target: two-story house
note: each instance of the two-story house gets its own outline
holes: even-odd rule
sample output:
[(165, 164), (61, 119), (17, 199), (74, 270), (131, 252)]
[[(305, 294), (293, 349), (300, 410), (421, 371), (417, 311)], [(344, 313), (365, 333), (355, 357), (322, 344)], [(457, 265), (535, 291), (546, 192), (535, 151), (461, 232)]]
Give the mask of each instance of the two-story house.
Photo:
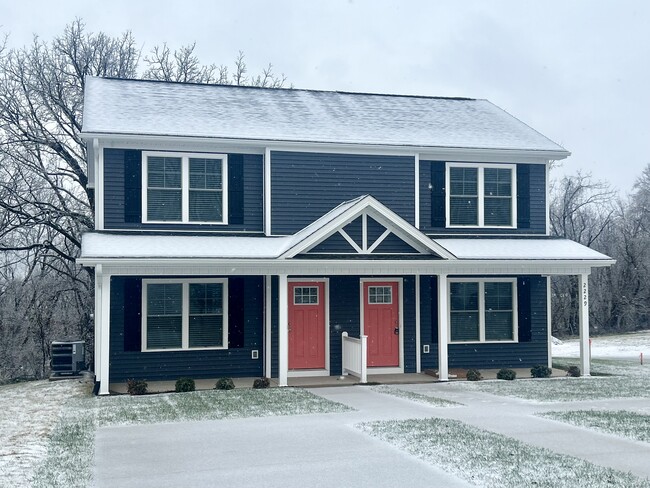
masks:
[[(593, 267), (612, 265), (613, 260), (579, 244), (549, 236), (548, 174), (550, 162), (568, 157), (569, 152), (486, 100), (275, 89), (87, 78), (82, 136), (87, 140), (89, 185), (95, 189), (96, 231), (83, 235), (80, 263), (95, 269), (95, 371), (101, 395), (109, 393), (110, 384), (132, 378), (160, 379), (273, 376), (282, 387), (293, 376), (341, 375), (345, 337), (366, 339), (365, 359), (368, 373), (405, 373), (437, 368), (440, 380), (447, 380), (450, 367), (501, 368), (550, 364), (550, 275), (578, 275), (582, 342), (585, 352), (588, 339), (588, 276)], [(582, 371), (589, 375), (588, 354), (582, 354)]]

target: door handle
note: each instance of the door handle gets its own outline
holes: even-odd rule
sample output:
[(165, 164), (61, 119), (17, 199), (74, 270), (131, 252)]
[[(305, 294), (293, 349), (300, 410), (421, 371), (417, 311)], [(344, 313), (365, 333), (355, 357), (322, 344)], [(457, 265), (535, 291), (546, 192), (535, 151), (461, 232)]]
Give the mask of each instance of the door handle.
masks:
[(395, 335), (399, 335), (399, 327), (395, 327), (394, 329), (394, 333)]

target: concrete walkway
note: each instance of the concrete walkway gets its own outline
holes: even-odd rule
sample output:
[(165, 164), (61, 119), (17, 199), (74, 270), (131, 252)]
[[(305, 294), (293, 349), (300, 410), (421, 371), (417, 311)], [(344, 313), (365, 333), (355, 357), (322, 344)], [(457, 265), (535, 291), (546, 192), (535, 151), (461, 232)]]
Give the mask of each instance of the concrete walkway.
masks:
[(452, 384), (437, 384), (399, 385), (402, 389), (461, 402), (467, 406), (455, 408), (438, 408), (375, 392), (369, 387), (358, 386), (312, 389), (313, 393), (352, 407), (357, 411), (343, 413), (131, 426), (100, 428), (97, 433), (95, 482), (100, 487), (274, 487), (397, 487), (401, 486), (464, 487), (468, 484), (383, 442), (365, 435), (353, 427), (362, 421), (434, 417), (453, 418), (481, 428), (514, 437), (525, 442), (582, 458), (594, 463), (650, 478), (650, 445), (574, 427), (533, 416), (536, 411), (594, 408), (613, 409), (627, 408), (650, 413), (650, 405), (647, 399), (541, 404), (469, 391)]

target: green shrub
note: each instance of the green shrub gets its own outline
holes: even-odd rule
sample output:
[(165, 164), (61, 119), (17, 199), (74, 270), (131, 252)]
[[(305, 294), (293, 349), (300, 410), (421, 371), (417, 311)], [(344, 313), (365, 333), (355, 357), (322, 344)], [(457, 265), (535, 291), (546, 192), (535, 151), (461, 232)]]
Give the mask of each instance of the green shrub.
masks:
[(127, 379), (127, 393), (131, 395), (143, 395), (147, 393), (148, 384), (145, 380)]
[(261, 378), (259, 378), (254, 380), (253, 387), (255, 389), (262, 389), (267, 388), (270, 386), (270, 382), (269, 378), (265, 377)]
[(188, 392), (195, 391), (195, 381), (191, 378), (183, 377), (185, 378), (180, 378), (176, 381), (175, 386), (175, 392)]
[(228, 377), (223, 377), (225, 378), (220, 378), (217, 382), (215, 388), (219, 390), (231, 390), (235, 388), (235, 387), (234, 383), (232, 379)]
[(531, 376), (534, 378), (549, 378), (552, 374), (552, 370), (546, 366), (542, 365), (536, 365), (531, 368)]
[(581, 371), (579, 367), (574, 365), (575, 366), (570, 366), (567, 371), (566, 376), (573, 377), (580, 377), (581, 373)]
[(469, 369), (466, 374), (466, 379), (469, 381), (478, 381), (482, 379), (482, 376), (479, 370), (475, 369)]
[(497, 375), (497, 379), (506, 380), (515, 380), (516, 378), (516, 373), (514, 370), (510, 369), (503, 368), (498, 371)]

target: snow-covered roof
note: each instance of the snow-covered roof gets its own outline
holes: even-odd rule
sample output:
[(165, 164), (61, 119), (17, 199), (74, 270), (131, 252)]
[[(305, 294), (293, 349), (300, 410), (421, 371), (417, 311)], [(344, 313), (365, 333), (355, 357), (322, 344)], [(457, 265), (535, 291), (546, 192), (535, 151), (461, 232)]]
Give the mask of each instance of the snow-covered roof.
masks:
[(170, 136), (301, 143), (357, 144), (402, 147), (514, 150), (548, 152), (550, 157), (560, 159), (570, 155), (566, 150), (487, 100), (458, 98), (445, 98), (287, 89), (275, 89), (214, 85), (190, 84), (88, 77), (85, 86), (83, 132), (85, 136), (111, 135)]
[(566, 260), (577, 261), (581, 260), (613, 262), (612, 258), (571, 240), (554, 238), (509, 238), (505, 239), (479, 238), (439, 238), (435, 241), (459, 259), (488, 260)]

